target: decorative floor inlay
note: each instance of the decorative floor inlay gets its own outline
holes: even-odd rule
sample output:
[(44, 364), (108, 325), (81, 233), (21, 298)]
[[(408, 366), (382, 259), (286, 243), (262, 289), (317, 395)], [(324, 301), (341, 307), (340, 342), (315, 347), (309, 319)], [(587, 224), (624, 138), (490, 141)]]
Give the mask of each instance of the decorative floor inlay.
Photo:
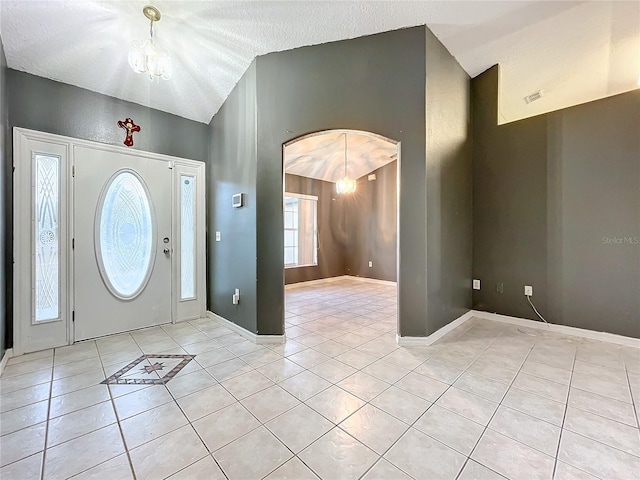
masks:
[[(142, 384), (155, 385), (161, 385), (165, 384), (175, 377), (189, 362), (195, 358), (195, 355), (165, 354), (145, 354), (125, 366), (103, 381), (101, 384), (127, 384), (138, 385)], [(159, 376), (161, 371), (167, 373), (163, 376)]]

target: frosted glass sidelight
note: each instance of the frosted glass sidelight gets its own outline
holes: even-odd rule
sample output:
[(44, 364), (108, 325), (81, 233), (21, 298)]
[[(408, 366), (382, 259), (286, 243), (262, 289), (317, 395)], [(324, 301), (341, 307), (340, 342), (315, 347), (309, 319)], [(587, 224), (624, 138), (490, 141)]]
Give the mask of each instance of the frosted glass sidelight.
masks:
[(181, 189), (180, 193), (181, 197), (181, 234), (180, 238), (181, 256), (181, 299), (195, 298), (195, 257), (196, 253), (195, 238), (195, 177), (189, 176), (181, 175), (180, 180)]
[(35, 249), (35, 322), (39, 322), (58, 319), (60, 315), (59, 306), (59, 271), (60, 255), (59, 224), (59, 201), (60, 157), (35, 154), (35, 203), (34, 207), (35, 225), (34, 239)]
[(155, 228), (151, 204), (147, 189), (140, 178), (131, 170), (121, 170), (111, 177), (103, 191), (98, 208), (95, 238), (99, 268), (105, 283), (111, 292), (120, 299), (132, 299), (139, 295), (147, 284), (154, 262)]

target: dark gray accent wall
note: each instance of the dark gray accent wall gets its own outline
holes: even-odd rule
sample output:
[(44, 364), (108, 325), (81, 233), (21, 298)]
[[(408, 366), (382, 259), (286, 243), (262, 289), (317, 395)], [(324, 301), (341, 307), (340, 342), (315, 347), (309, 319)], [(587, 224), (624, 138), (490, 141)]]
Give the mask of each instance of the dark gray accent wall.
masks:
[(318, 197), (317, 208), (318, 247), (317, 255), (318, 264), (314, 266), (295, 267), (285, 269), (285, 284), (289, 284), (344, 275), (346, 274), (345, 259), (345, 249), (351, 230), (347, 232), (345, 228), (345, 198), (335, 193), (335, 183), (289, 174), (285, 174), (285, 192), (313, 195)]
[(141, 131), (134, 134), (134, 144), (132, 148), (196, 160), (204, 161), (208, 160), (208, 129), (207, 125), (177, 116), (73, 86), (25, 73), (9, 69), (8, 74), (8, 89), (10, 93), (9, 110), (9, 119), (11, 127), (20, 127), (108, 144), (123, 145), (125, 131), (117, 126), (117, 121), (130, 117), (141, 127)]
[(7, 66), (1, 36), (0, 39), (0, 259), (1, 263), (0, 268), (0, 358), (1, 360), (8, 346), (12, 344), (10, 339), (6, 337), (7, 331), (6, 324), (11, 315), (7, 315), (7, 293), (6, 272), (12, 267), (11, 252), (6, 249), (7, 244), (6, 238), (10, 236), (11, 229), (7, 220), (6, 209), (7, 203), (7, 185), (11, 180), (11, 174), (12, 164), (8, 150), (9, 129), (8, 124), (8, 108), (6, 84)]
[[(346, 257), (346, 274), (362, 277), (391, 281), (396, 281), (397, 277), (397, 170), (398, 162), (394, 161), (372, 172), (376, 176), (376, 180), (369, 181), (368, 176), (364, 176), (357, 180), (357, 189), (355, 195), (344, 198), (347, 207), (347, 216), (346, 229), (348, 233), (348, 243)], [(371, 260), (373, 267), (367, 266)]]
[[(471, 293), (472, 255), (472, 146), (470, 78), (448, 51), (429, 29), (426, 29), (426, 196), (427, 294), (427, 320), (422, 329), (414, 329), (405, 335), (427, 336), (469, 311), (472, 303)], [(401, 265), (410, 261), (415, 248), (401, 250)]]
[[(533, 319), (534, 315), (523, 294), (525, 284), (534, 286), (535, 302), (543, 312), (547, 309), (547, 241), (546, 208), (547, 188), (546, 159), (546, 124), (545, 115), (497, 126), (498, 68), (494, 68), (473, 79), (474, 122), (473, 209), (473, 265), (474, 277), (481, 280), (481, 291), (473, 291), (474, 309)], [(496, 291), (496, 283), (503, 283), (504, 294)]]
[[(208, 237), (207, 241), (208, 259), (208, 309), (253, 333), (257, 333), (256, 265), (256, 212), (258, 199), (256, 193), (257, 172), (256, 157), (256, 64), (254, 60), (210, 124), (210, 158), (207, 171), (208, 195), (207, 201), (208, 219)], [(244, 193), (245, 207), (232, 208), (232, 194)], [(232, 298), (235, 288), (240, 289), (240, 304), (233, 305)], [(221, 242), (215, 242), (215, 231), (221, 232)], [(280, 205), (282, 205), (282, 188), (280, 194)]]
[[(122, 145), (126, 133), (117, 126), (117, 121), (130, 117), (141, 126), (141, 131), (134, 135), (135, 144), (132, 148), (207, 162), (209, 130), (207, 125), (87, 90), (18, 71), (7, 69), (6, 88), (8, 95), (8, 123), (10, 128), (19, 127), (114, 145)], [(12, 294), (13, 286), (12, 269), (6, 269), (7, 307), (6, 335), (8, 346), (12, 346)], [(6, 187), (5, 225), (10, 226), (13, 222), (12, 185), (10, 173), (2, 184)], [(6, 235), (5, 249), (7, 265), (11, 265), (13, 246), (12, 235)], [(10, 129), (6, 141), (8, 146), (6, 164), (12, 164), (12, 138)]]
[[(483, 280), (483, 290), (474, 293), (474, 308), (533, 319), (537, 319), (523, 294), (523, 285), (532, 285), (534, 289), (532, 300), (549, 322), (640, 338), (640, 167), (640, 91), (634, 91), (505, 125), (497, 126), (498, 102), (498, 68), (494, 67), (473, 80), (474, 121), (474, 277)], [(494, 284), (504, 280), (504, 294), (495, 294)]]
[(417, 27), (359, 38), (269, 54), (257, 58), (258, 139), (257, 234), (258, 324), (259, 334), (283, 334), (283, 283), (282, 144), (307, 133), (339, 128), (369, 131), (401, 142), (400, 181), (402, 188), (400, 198), (400, 249), (408, 254), (400, 258), (399, 296), (402, 335), (423, 335), (428, 330), (426, 316), (426, 221), (424, 213), (426, 203), (425, 124), (425, 27)]

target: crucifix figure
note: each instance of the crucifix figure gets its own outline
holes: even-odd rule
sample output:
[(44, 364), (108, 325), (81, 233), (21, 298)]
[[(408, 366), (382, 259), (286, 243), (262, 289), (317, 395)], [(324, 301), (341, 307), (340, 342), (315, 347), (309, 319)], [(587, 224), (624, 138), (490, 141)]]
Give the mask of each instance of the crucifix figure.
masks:
[(123, 121), (118, 121), (118, 126), (126, 130), (126, 137), (123, 143), (127, 146), (133, 146), (134, 143), (133, 138), (133, 133), (141, 130), (140, 126), (134, 123), (134, 122), (131, 118), (127, 118)]

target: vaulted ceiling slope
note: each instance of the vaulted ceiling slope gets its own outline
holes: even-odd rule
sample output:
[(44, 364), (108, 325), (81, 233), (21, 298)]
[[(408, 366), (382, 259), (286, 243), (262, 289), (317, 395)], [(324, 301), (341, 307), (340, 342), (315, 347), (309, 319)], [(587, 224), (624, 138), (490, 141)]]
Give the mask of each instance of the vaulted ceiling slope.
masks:
[(368, 174), (397, 159), (397, 144), (375, 135), (350, 131), (336, 131), (328, 132), (310, 135), (285, 146), (284, 151), (284, 165), (286, 173), (302, 176), (335, 183), (340, 179), (346, 176), (356, 179)]
[[(255, 56), (297, 47), (356, 37), (416, 25), (428, 25), (472, 78), (498, 62), (501, 66), (501, 122), (511, 121), (634, 89), (640, 72), (640, 2), (634, 1), (205, 1), (154, 0), (163, 17), (156, 29), (156, 39), (173, 57), (174, 71), (172, 80), (151, 83), (142, 75), (133, 73), (127, 63), (128, 46), (133, 39), (144, 39), (148, 33), (148, 23), (142, 14), (142, 7), (150, 1), (34, 0), (0, 0), (0, 29), (9, 67), (207, 123), (218, 110)], [(543, 89), (543, 98), (528, 105), (522, 97)]]

